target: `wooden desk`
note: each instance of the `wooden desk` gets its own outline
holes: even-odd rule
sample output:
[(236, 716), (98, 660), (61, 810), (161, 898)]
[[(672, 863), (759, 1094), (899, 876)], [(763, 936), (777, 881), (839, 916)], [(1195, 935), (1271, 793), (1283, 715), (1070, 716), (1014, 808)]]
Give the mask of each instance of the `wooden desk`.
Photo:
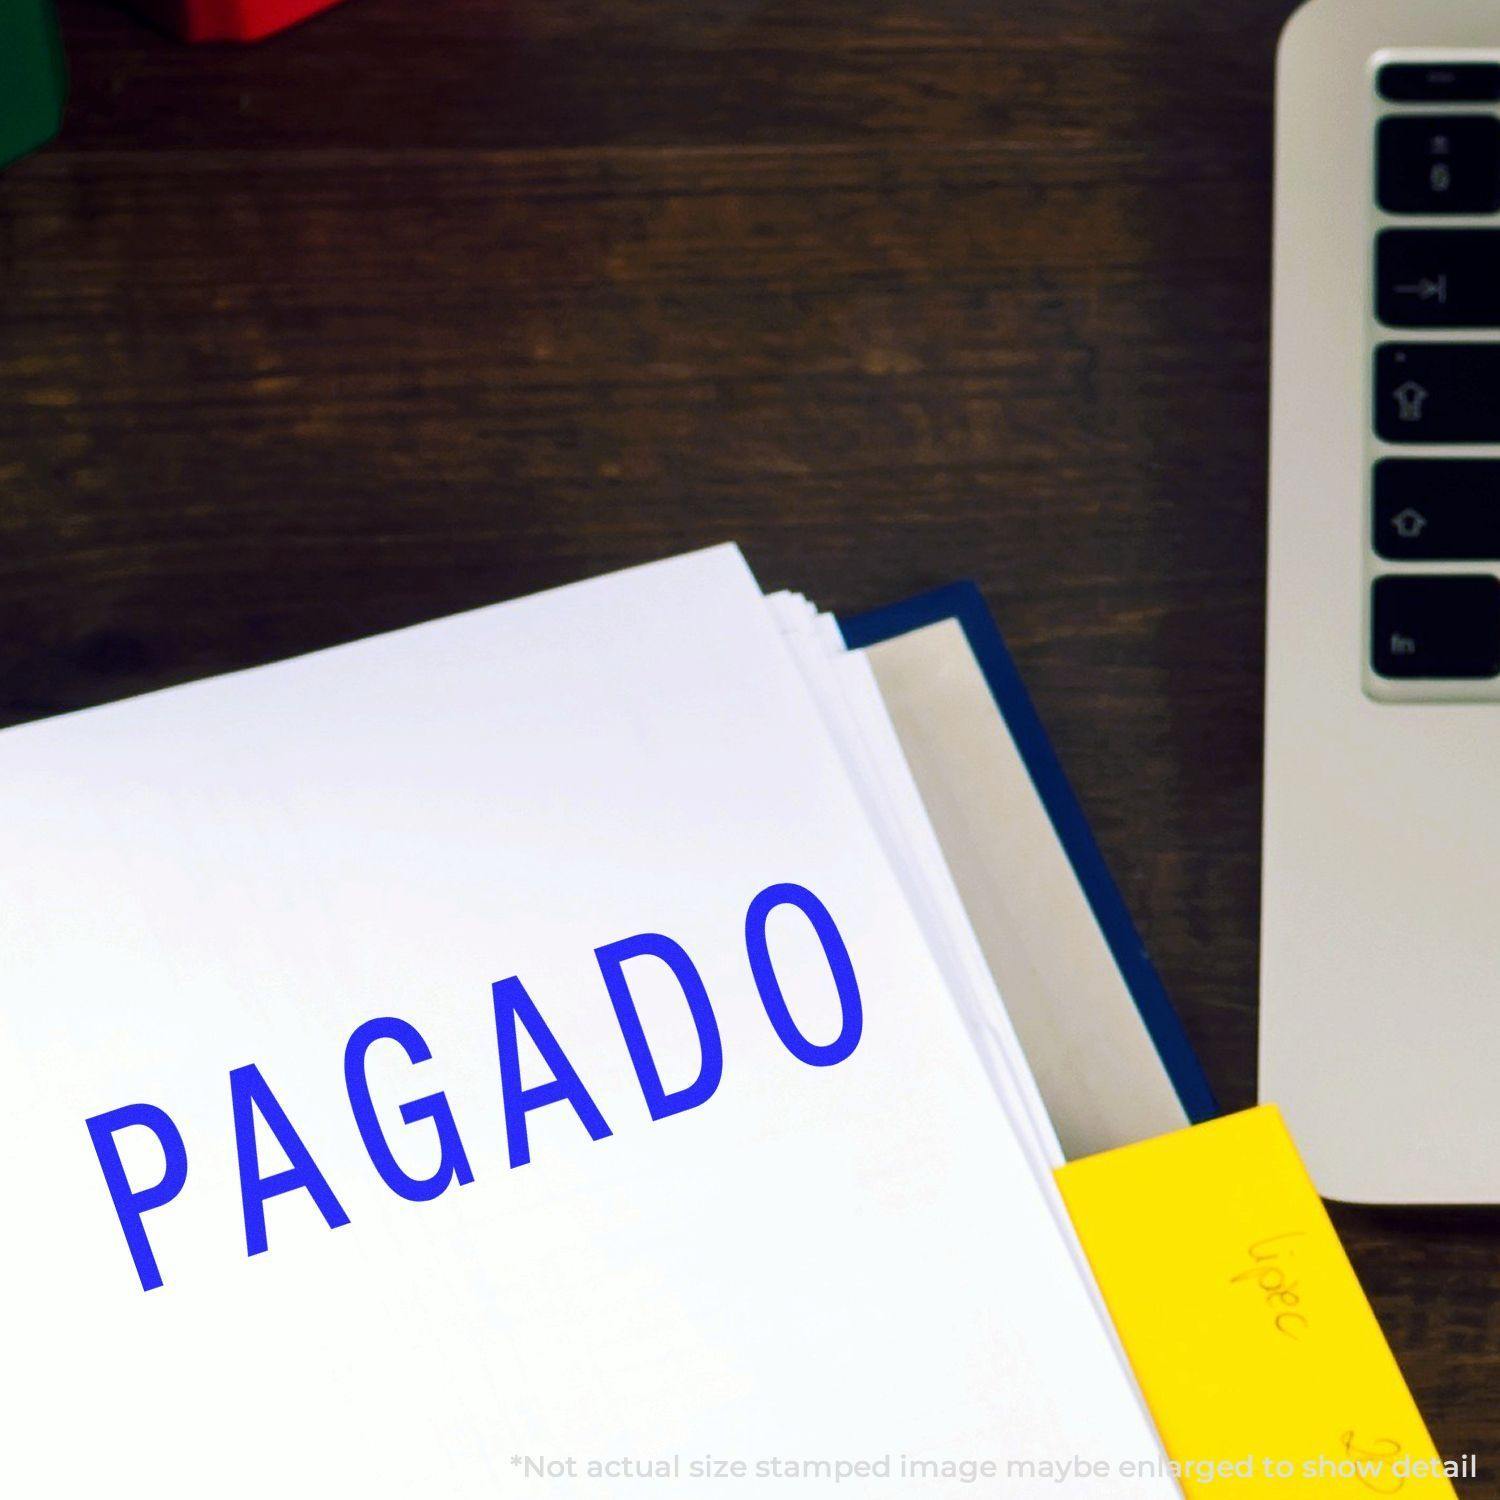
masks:
[[(186, 50), (96, 0), (63, 0), (75, 95), (61, 143), (0, 177), (0, 716), (12, 722), (336, 642), (721, 538), (739, 538), (767, 585), (796, 585), (833, 608), (860, 608), (965, 574), (986, 589), (1139, 924), (1227, 1105), (1253, 1099), (1272, 50), (1290, 0), (863, 0), (357, 0), (259, 49)], [(1443, 1450), (1479, 1452), (1493, 1494), (1500, 1437), (1500, 1219), (1340, 1211), (1340, 1225)]]

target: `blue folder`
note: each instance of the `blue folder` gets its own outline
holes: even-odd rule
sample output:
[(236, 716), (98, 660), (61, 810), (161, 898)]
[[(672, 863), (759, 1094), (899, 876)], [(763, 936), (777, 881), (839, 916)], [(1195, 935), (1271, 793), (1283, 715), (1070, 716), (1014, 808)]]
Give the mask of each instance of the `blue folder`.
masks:
[(840, 618), (839, 625), (850, 649), (870, 647), (946, 619), (960, 625), (1109, 949), (1188, 1119), (1196, 1124), (1221, 1112), (1190, 1042), (1145, 949), (982, 594), (972, 582), (958, 582), (867, 613)]

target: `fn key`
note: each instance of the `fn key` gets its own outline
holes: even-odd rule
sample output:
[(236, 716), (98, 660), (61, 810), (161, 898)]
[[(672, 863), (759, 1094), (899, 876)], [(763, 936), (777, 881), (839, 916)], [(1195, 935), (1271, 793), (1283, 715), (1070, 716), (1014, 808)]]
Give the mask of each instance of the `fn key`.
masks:
[(1372, 632), (1372, 667), (1379, 676), (1395, 679), (1484, 679), (1500, 675), (1500, 579), (1487, 575), (1414, 576), (1390, 575), (1378, 578), (1373, 585)]

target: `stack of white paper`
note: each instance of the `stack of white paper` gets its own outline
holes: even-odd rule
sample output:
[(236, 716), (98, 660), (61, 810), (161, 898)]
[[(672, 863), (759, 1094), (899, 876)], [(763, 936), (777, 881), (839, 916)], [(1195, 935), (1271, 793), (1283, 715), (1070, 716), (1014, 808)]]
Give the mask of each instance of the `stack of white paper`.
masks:
[[(0, 1491), (28, 1496), (537, 1496), (855, 1494), (1168, 1496), (1173, 1480), (1120, 1474), (1160, 1463), (1160, 1449), (1050, 1181), (1058, 1145), (866, 667), (804, 600), (762, 595), (736, 549), (720, 548), (272, 666), (0, 734), (0, 955), (0, 1100), (6, 1188)], [(1111, 1462), (1107, 1483), (1082, 1475), (1078, 1460)]]

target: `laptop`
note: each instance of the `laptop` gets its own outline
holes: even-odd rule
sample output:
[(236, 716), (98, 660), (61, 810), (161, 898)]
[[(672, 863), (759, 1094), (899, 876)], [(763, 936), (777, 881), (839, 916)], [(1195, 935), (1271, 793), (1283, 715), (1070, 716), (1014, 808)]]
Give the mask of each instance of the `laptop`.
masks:
[(1260, 1096), (1282, 1106), (1322, 1194), (1373, 1205), (1500, 1203), (1500, 740), (1500, 2), (1486, 0), (1313, 0), (1289, 20), (1278, 57), (1260, 1060)]

